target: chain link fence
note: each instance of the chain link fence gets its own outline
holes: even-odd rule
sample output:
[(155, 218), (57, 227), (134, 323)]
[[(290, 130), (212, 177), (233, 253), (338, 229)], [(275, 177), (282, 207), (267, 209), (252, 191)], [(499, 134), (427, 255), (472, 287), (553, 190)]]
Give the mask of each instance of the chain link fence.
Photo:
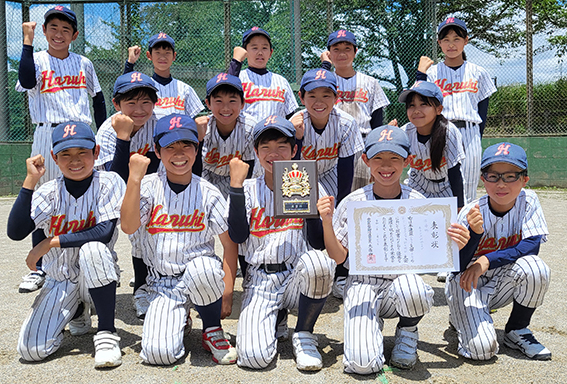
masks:
[[(150, 36), (161, 31), (168, 33), (176, 42), (177, 57), (172, 67), (172, 75), (192, 86), (200, 97), (204, 98), (206, 81), (219, 72), (227, 69), (234, 46), (240, 45), (243, 31), (258, 25), (271, 33), (275, 52), (267, 65), (269, 69), (284, 76), (296, 88), (304, 72), (320, 65), (319, 55), (325, 49), (328, 33), (340, 28), (349, 29), (357, 35), (360, 45), (354, 68), (380, 79), (391, 104), (386, 110), (384, 120), (396, 118), (402, 123), (406, 121), (405, 107), (397, 102), (397, 95), (414, 81), (419, 56), (426, 55), (442, 61), (435, 39), (436, 26), (446, 16), (439, 13), (436, 0), (412, 1), (316, 0), (312, 1), (284, 0), (236, 1), (122, 2), (121, 3), (84, 1), (64, 4), (76, 12), (79, 22), (79, 37), (72, 45), (71, 50), (84, 55), (93, 62), (105, 96), (108, 116), (115, 111), (111, 102), (113, 82), (122, 73), (129, 45), (140, 45), (145, 53)], [(465, 50), (468, 60), (488, 69), (499, 91), (491, 97), (486, 136), (567, 135), (567, 79), (563, 74), (561, 57), (553, 49), (545, 49), (545, 36), (535, 35), (534, 40), (534, 66), (533, 113), (528, 119), (525, 47), (511, 49), (498, 57), (475, 48), (474, 36)], [(48, 48), (41, 31), (44, 13), (55, 5), (40, 0), (32, 2), (5, 2), (5, 24), (0, 26), (0, 41), (5, 32), (5, 48), (0, 45), (0, 63), (4, 57), (7, 64), (6, 71), (0, 70), (0, 87), (7, 90), (0, 96), (0, 142), (31, 142), (34, 128), (30, 122), (26, 94), (14, 91), (22, 45), (22, 22), (29, 20), (38, 22), (34, 44), (35, 51)], [(142, 56), (136, 66), (137, 70), (152, 74), (151, 63)], [(521, 9), (515, 16), (519, 21), (526, 16)]]

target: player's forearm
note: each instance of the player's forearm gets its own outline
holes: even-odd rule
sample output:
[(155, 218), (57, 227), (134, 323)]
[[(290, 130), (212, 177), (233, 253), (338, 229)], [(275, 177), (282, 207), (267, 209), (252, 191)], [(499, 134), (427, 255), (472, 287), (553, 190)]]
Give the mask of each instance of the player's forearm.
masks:
[(141, 226), (140, 211), (140, 187), (141, 181), (130, 179), (128, 181), (124, 198), (121, 208), (120, 215), (121, 228), (124, 233), (129, 234), (133, 234)]
[(323, 231), (325, 247), (329, 256), (339, 264), (343, 263), (346, 260), (347, 252), (346, 248), (342, 245), (336, 237), (332, 223), (327, 223), (323, 222)]
[(459, 251), (460, 267), (461, 272), (465, 270), (472, 259), (473, 258), (482, 237), (482, 234), (478, 234), (473, 231), (469, 228), (469, 232), (470, 238), (466, 245)]
[(103, 124), (107, 117), (105, 101), (102, 91), (99, 91), (93, 98), (93, 103), (94, 117), (97, 129)]
[(118, 219), (113, 219), (98, 223), (93, 227), (81, 231), (59, 235), (60, 248), (65, 248), (80, 247), (86, 243), (96, 241), (104, 244), (108, 244), (112, 238)]
[(378, 108), (372, 112), (370, 121), (371, 129), (378, 128), (376, 127), (382, 126), (383, 122), (383, 108)]
[(542, 237), (543, 236), (533, 236), (528, 238), (523, 239), (516, 245), (508, 248), (495, 251), (485, 255), (490, 263), (489, 269), (493, 269), (516, 262), (519, 258), (530, 255), (538, 255)]
[(33, 46), (31, 44), (27, 44), (24, 40), (24, 44), (20, 61), (18, 73), (18, 79), (22, 87), (26, 89), (31, 89), (35, 87), (37, 83), (35, 67), (33, 55)]
[(354, 155), (344, 158), (339, 158), (337, 168), (337, 178), (338, 176), (337, 185), (338, 192), (337, 195), (337, 205), (341, 202), (343, 198), (347, 196), (351, 191), (354, 173)]
[(123, 74), (129, 73), (134, 71), (134, 69), (135, 63), (131, 63), (128, 61), (126, 61)]
[(229, 191), (230, 197), (228, 221), (228, 226), (229, 228), (228, 233), (232, 241), (238, 244), (242, 243), (248, 239), (250, 232), (249, 224), (246, 217), (246, 202), (243, 188), (236, 188), (231, 186)]
[(127, 141), (117, 138), (114, 156), (111, 162), (109, 170), (115, 172), (127, 183), (129, 176), (129, 166), (128, 166), (130, 154), (130, 141)]
[(225, 293), (232, 293), (234, 288), (234, 284), (236, 277), (237, 270), (238, 252), (238, 248), (237, 244), (232, 241), (229, 236), (227, 231), (218, 236), (223, 246), (223, 270), (225, 273), (223, 280), (225, 284)]
[(10, 212), (8, 220), (7, 233), (8, 237), (13, 240), (22, 240), (35, 230), (35, 224), (31, 217), (31, 205), (33, 193), (31, 189), (22, 188), (19, 193), (17, 198)]

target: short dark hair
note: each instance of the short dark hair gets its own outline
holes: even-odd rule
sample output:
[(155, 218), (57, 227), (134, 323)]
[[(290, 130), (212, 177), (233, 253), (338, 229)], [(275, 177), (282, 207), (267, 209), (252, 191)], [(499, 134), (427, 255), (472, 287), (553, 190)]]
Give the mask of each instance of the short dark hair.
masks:
[(357, 46), (352, 43), (348, 41), (340, 41), (327, 47), (329, 51), (333, 46), (343, 44), (347, 44), (353, 46), (355, 52), (357, 52), (358, 48)]
[[(182, 143), (186, 144), (190, 144), (194, 146), (196, 150), (197, 152), (199, 148), (199, 144), (196, 143), (188, 140), (181, 140)], [(157, 153), (160, 153), (162, 147), (160, 146), (159, 142), (156, 142), (155, 145), (155, 149)]]
[(256, 36), (261, 36), (265, 38), (268, 40), (270, 48), (270, 49), (274, 49), (273, 48), (271, 41), (271, 38), (269, 38), (265, 35), (261, 33), (257, 33), (249, 36), (248, 37), (244, 43), (243, 46), (243, 47), (245, 50), (247, 46), (252, 38)]
[(74, 35), (77, 31), (77, 26), (73, 23), (67, 18), (61, 15), (61, 14), (56, 13), (48, 16), (45, 20), (43, 25), (46, 29), (49, 22), (55, 19), (69, 23), (71, 25)]
[(243, 91), (239, 91), (234, 87), (228, 84), (222, 84), (215, 88), (210, 94), (206, 96), (206, 100), (210, 102), (210, 98), (213, 97), (217, 97), (219, 94), (224, 93), (228, 95), (236, 95), (240, 96), (242, 103), (244, 103), (244, 96)]
[(295, 136), (289, 137), (285, 135), (280, 131), (276, 129), (267, 129), (266, 131), (262, 132), (258, 138), (254, 142), (254, 147), (257, 151), (259, 145), (271, 141), (276, 141), (282, 138), (286, 139), (286, 142), (290, 144), (292, 151), (295, 146), (296, 142)]
[[(481, 174), (489, 171), (490, 167), (495, 163), (493, 163), (481, 169)], [(528, 176), (528, 170), (526, 169), (519, 172), (521, 175), (522, 176)]]
[(166, 49), (168, 48), (175, 52), (175, 50), (171, 44), (165, 41), (161, 41), (152, 46), (153, 47), (148, 48), (148, 50), (150, 53), (151, 54), (153, 49), (157, 49), (159, 48)]
[(156, 104), (158, 99), (156, 91), (150, 88), (144, 87), (138, 87), (140, 88), (135, 88), (128, 91), (124, 93), (119, 93), (114, 97), (114, 101), (116, 104), (120, 104), (120, 102), (139, 98), (147, 95), (151, 99), (152, 103)]

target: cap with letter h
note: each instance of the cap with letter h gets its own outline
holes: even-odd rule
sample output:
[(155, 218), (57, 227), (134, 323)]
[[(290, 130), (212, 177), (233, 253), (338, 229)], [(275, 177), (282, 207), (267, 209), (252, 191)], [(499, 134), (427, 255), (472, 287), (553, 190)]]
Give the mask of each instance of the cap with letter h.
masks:
[(301, 81), (300, 89), (307, 91), (311, 91), (317, 88), (323, 87), (331, 89), (336, 95), (337, 91), (337, 80), (335, 74), (327, 70), (323, 69), (312, 69), (305, 73)]
[(210, 96), (213, 91), (218, 87), (222, 85), (228, 85), (233, 87), (239, 92), (243, 92), (242, 84), (240, 79), (236, 76), (225, 73), (220, 73), (208, 81), (206, 85), (206, 96)]
[(438, 86), (434, 83), (425, 81), (416, 81), (412, 87), (403, 91), (400, 95), (398, 99), (399, 103), (406, 103), (408, 96), (412, 93), (417, 93), (423, 96), (428, 97), (433, 97), (437, 99), (442, 106), (444, 97), (443, 96), (442, 92)]
[(167, 116), (166, 116), (159, 119), (154, 129), (153, 139), (155, 144), (159, 144), (160, 147), (166, 147), (178, 141), (188, 141), (199, 144), (197, 127), (194, 119), (184, 114), (172, 114)]
[(255, 35), (262, 35), (266, 37), (270, 43), (271, 45), (271, 38), (268, 32), (256, 26), (255, 26), (246, 31), (243, 35), (242, 43), (242, 47), (245, 47), (251, 38)]
[(329, 50), (332, 45), (342, 42), (346, 42), (350, 43), (354, 46), (357, 47), (357, 41), (355, 36), (352, 32), (342, 29), (341, 29), (334, 32), (329, 35), (327, 45), (327, 46)]
[(258, 122), (255, 126), (253, 130), (253, 137), (255, 142), (259, 138), (262, 133), (270, 129), (274, 129), (279, 131), (287, 137), (295, 137), (296, 133), (295, 128), (291, 122), (279, 116), (275, 115), (271, 115), (266, 118)]
[(484, 169), (492, 164), (502, 162), (511, 164), (522, 170), (526, 170), (528, 166), (527, 157), (526, 153), (522, 147), (508, 142), (503, 142), (492, 145), (484, 151), (481, 162), (481, 169)]
[(364, 152), (369, 160), (381, 152), (392, 152), (404, 158), (407, 158), (410, 152), (410, 141), (405, 131), (396, 126), (384, 125), (385, 126), (378, 127), (372, 130), (367, 136), (365, 140), (365, 148)]
[(463, 30), (468, 35), (466, 24), (464, 21), (454, 17), (448, 17), (448, 18), (439, 24), (437, 32), (438, 34), (444, 29), (453, 26), (457, 27)]
[(63, 6), (59, 5), (55, 6), (55, 7), (50, 9), (45, 13), (44, 17), (45, 21), (50, 16), (55, 14), (63, 16), (64, 18), (70, 22), (75, 29), (77, 29), (77, 21), (76, 14), (71, 10)]
[(71, 121), (69, 122), (62, 123), (56, 126), (52, 133), (52, 139), (53, 153), (56, 154), (64, 150), (72, 148), (78, 148), (93, 149), (96, 145), (96, 141), (94, 133), (90, 126), (82, 122)]
[(157, 90), (152, 79), (148, 76), (140, 72), (129, 72), (118, 77), (115, 83), (113, 97), (115, 97), (119, 94), (123, 94), (133, 89), (138, 88), (149, 88), (156, 92)]
[(171, 45), (172, 49), (175, 50), (175, 44), (174, 39), (170, 37), (170, 36), (163, 32), (153, 35), (149, 40), (149, 49), (153, 48), (156, 44), (161, 43), (166, 43), (170, 45)]

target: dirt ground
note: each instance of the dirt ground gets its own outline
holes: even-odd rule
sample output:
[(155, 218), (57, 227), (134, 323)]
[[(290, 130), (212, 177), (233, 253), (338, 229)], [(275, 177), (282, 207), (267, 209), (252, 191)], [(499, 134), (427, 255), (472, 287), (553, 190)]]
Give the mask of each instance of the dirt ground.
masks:
[[(386, 367), (383, 373), (366, 376), (352, 375), (343, 373), (343, 302), (330, 297), (315, 328), (325, 367), (318, 373), (304, 373), (296, 370), (290, 340), (279, 344), (277, 359), (264, 371), (253, 371), (233, 366), (219, 366), (212, 362), (209, 353), (204, 351), (200, 342), (200, 321), (193, 312), (194, 323), (193, 331), (185, 340), (187, 355), (174, 366), (159, 367), (142, 364), (139, 357), (142, 328), (142, 322), (136, 318), (132, 303), (131, 289), (127, 284), (132, 275), (129, 243), (126, 236), (121, 233), (117, 246), (122, 272), (122, 284), (117, 293), (117, 329), (122, 341), (123, 365), (114, 369), (100, 371), (94, 369), (94, 349), (92, 338), (96, 329), (96, 317), (93, 317), (93, 327), (90, 334), (74, 337), (65, 330), (65, 338), (60, 350), (42, 363), (24, 363), (16, 352), (17, 334), (37, 294), (18, 294), (18, 285), (27, 271), (24, 260), (30, 248), (31, 239), (15, 242), (3, 235), (0, 250), (0, 270), (5, 272), (0, 278), (0, 383), (166, 383), (175, 384), (199, 382), (204, 383), (354, 383), (359, 382), (404, 383), (422, 382), (433, 383), (567, 383), (567, 314), (566, 295), (567, 268), (563, 257), (566, 250), (562, 239), (567, 239), (567, 191), (538, 191), (551, 235), (548, 242), (542, 245), (540, 255), (552, 269), (552, 280), (544, 305), (536, 311), (530, 327), (538, 339), (552, 351), (552, 361), (532, 361), (518, 352), (501, 345), (498, 357), (486, 362), (473, 362), (460, 357), (456, 354), (457, 342), (456, 333), (448, 328), (448, 312), (442, 284), (437, 282), (434, 276), (427, 275), (423, 278), (435, 289), (435, 305), (430, 314), (426, 315), (419, 325), (420, 340), (418, 347), (419, 361), (413, 370), (405, 371)], [(222, 324), (234, 342), (241, 295), (241, 279), (237, 279), (233, 315)], [(498, 310), (493, 316), (499, 340), (503, 339), (503, 329), (510, 311), (509, 307)], [(387, 320), (385, 326), (385, 354), (388, 362), (391, 351), (396, 320)], [(0, 228), (6, 228), (6, 222), (14, 198), (0, 198)], [(292, 314), (289, 327), (294, 325), (296, 318)]]

